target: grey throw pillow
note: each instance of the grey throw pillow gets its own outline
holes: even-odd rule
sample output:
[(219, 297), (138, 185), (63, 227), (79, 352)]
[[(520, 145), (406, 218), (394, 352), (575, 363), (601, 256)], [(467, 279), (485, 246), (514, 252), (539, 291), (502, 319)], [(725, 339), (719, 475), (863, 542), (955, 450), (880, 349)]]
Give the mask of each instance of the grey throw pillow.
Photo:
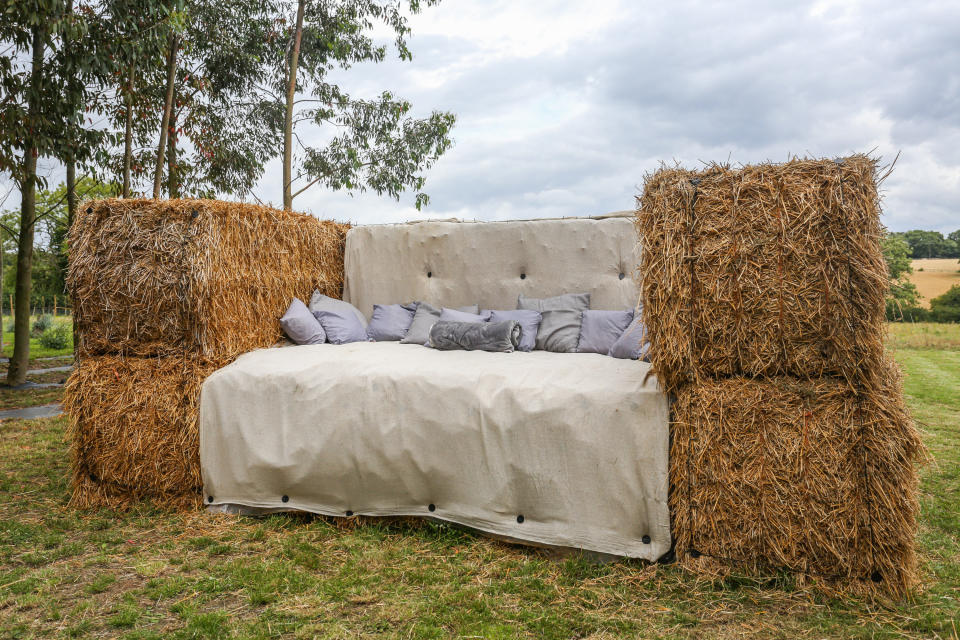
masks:
[(443, 307), (438, 321), (453, 322), (470, 322), (475, 323), (487, 321), (487, 317), (477, 313), (467, 312)]
[(473, 305), (468, 305), (460, 307), (454, 308), (453, 309), (459, 312), (468, 313), (476, 315), (480, 313), (479, 307), (478, 303)]
[(649, 354), (650, 344), (647, 338), (647, 333), (645, 325), (642, 321), (642, 314), (638, 311), (630, 324), (609, 350), (608, 355), (616, 358), (629, 359), (640, 359), (649, 362)]
[(535, 347), (538, 329), (542, 321), (542, 316), (539, 311), (524, 309), (519, 309), (515, 310), (493, 310), (485, 313), (490, 313), (489, 321), (493, 323), (502, 322), (508, 320), (514, 320), (518, 322), (521, 328), (521, 336), (518, 347), (518, 351), (532, 351)]
[(590, 308), (590, 293), (578, 293), (576, 294), (565, 294), (555, 297), (539, 299), (526, 297), (521, 293), (518, 299), (518, 309), (523, 309), (539, 311), (543, 317), (538, 330), (535, 346), (536, 349), (556, 352), (576, 352), (579, 340), (582, 312)]
[[(428, 341), (431, 327), (440, 319), (442, 310), (431, 305), (425, 302), (417, 302), (417, 309), (412, 322), (405, 336), (400, 341), (401, 344), (418, 344), (423, 345)], [(456, 311), (467, 313), (477, 314), (479, 310), (478, 304), (469, 306), (457, 308)]]
[(578, 352), (585, 353), (597, 353), (606, 355), (633, 320), (633, 310), (617, 311), (595, 310), (584, 310), (582, 314), (582, 322), (578, 347)]
[(295, 297), (280, 321), (282, 329), (291, 340), (297, 344), (323, 344), (326, 339), (325, 331), (320, 323), (301, 300)]
[(414, 302), (408, 304), (374, 305), (372, 317), (367, 329), (367, 336), (375, 341), (399, 341), (405, 336), (413, 320), (417, 306)]
[(335, 311), (321, 310), (313, 313), (322, 326), (330, 343), (339, 345), (348, 343), (369, 341), (365, 328), (351, 311), (339, 310)]
[(317, 291), (314, 291), (309, 304), (309, 310), (315, 314), (319, 311), (338, 311), (344, 313), (349, 312), (355, 315), (363, 327), (366, 328), (368, 323), (362, 312), (354, 306), (348, 302), (321, 294)]

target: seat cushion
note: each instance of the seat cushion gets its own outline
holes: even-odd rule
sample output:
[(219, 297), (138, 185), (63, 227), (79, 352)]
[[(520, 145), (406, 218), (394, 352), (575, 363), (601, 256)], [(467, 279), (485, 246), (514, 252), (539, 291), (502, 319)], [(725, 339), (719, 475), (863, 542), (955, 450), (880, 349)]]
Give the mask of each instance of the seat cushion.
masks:
[(200, 417), (200, 449), (205, 503), (269, 509), (294, 509), (330, 515), (422, 515), (446, 520), (515, 540), (654, 560), (671, 548), (667, 501), (668, 405), (654, 378), (644, 381), (650, 365), (596, 354), (451, 352), (392, 342), (312, 345), (254, 351), (212, 374), (202, 386)]

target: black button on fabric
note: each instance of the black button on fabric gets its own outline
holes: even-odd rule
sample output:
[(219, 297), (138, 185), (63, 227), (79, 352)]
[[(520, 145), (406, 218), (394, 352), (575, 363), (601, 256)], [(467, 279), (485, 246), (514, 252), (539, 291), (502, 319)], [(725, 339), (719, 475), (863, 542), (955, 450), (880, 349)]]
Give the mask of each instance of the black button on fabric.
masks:
[(517, 522), (519, 523), (523, 523), (525, 519), (523, 515), (518, 515), (517, 518)]
[(287, 495), (283, 495), (281, 499), (283, 503), (287, 503), (289, 501), (289, 497)]
[(347, 510), (346, 512), (346, 516), (349, 517), (353, 516), (353, 511), (351, 510)]
[(430, 512), (434, 512), (436, 509), (436, 508), (435, 504), (432, 504), (432, 503), (428, 505), (428, 509)]
[(212, 496), (208, 496), (208, 503), (212, 503), (214, 501), (214, 497)]
[(651, 539), (649, 535), (644, 535), (642, 538), (642, 542), (645, 544), (649, 544), (651, 543)]

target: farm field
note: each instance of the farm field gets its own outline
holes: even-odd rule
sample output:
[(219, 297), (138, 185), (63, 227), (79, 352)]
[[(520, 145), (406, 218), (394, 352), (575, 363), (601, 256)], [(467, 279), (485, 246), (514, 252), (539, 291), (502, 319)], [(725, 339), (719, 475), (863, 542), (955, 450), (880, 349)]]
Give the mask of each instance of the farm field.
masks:
[(929, 308), (931, 299), (940, 296), (954, 285), (960, 284), (960, 261), (954, 258), (936, 258), (932, 259), (917, 259), (912, 261), (913, 273), (909, 275), (909, 280), (916, 285), (919, 292), (923, 297), (920, 304), (924, 307)]
[(922, 516), (918, 537), (923, 588), (906, 602), (875, 602), (826, 592), (783, 575), (762, 581), (737, 575), (717, 580), (691, 574), (674, 565), (650, 566), (628, 560), (597, 566), (578, 557), (554, 558), (542, 551), (513, 546), (434, 523), (365, 523), (350, 525), (328, 519), (280, 515), (264, 519), (168, 513), (146, 504), (127, 512), (77, 512), (68, 507), (68, 464), (65, 418), (0, 422), (0, 638), (73, 637), (176, 638), (370, 637), (407, 638), (953, 638), (960, 635), (960, 325), (891, 324), (889, 346), (904, 370), (907, 399), (935, 462), (922, 468)]

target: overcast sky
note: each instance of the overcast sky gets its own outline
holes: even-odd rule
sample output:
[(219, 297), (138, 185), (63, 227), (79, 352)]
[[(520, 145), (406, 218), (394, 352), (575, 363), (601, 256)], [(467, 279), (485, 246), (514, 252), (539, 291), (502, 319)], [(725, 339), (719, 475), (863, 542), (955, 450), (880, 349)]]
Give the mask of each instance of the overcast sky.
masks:
[[(358, 96), (373, 96), (387, 88), (410, 100), (419, 114), (438, 108), (456, 113), (455, 145), (430, 171), (425, 190), (433, 200), (422, 213), (413, 208), (413, 193), (396, 201), (370, 194), (351, 197), (314, 188), (297, 197), (295, 208), (317, 215), (363, 223), (451, 217), (485, 219), (588, 215), (632, 208), (645, 173), (674, 160), (692, 167), (714, 160), (743, 164), (805, 155), (833, 157), (870, 150), (889, 161), (900, 151), (895, 171), (884, 185), (885, 224), (893, 230), (928, 228), (947, 232), (960, 228), (960, 2), (751, 1), (697, 2), (447, 0), (411, 19), (413, 60), (357, 67), (337, 78)], [(280, 203), (280, 165), (275, 161), (255, 191), (264, 200)]]

